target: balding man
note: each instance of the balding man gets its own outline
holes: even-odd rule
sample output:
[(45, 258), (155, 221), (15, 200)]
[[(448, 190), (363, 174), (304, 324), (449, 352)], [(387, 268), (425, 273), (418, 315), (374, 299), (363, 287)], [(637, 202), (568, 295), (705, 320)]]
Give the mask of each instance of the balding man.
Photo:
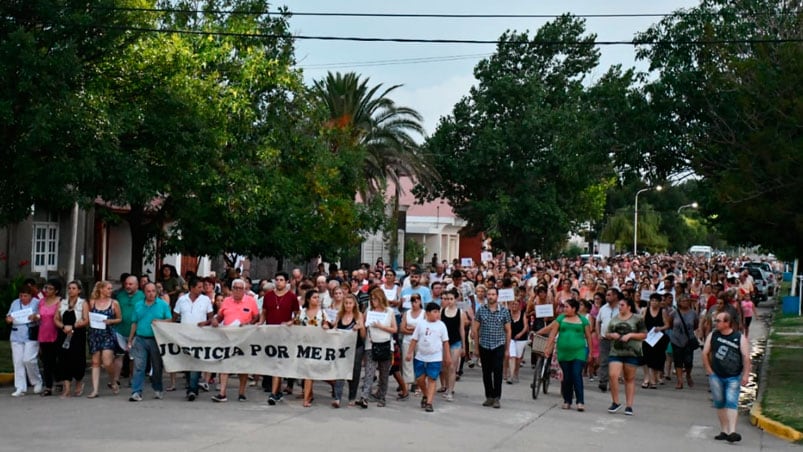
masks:
[[(123, 281), (123, 290), (117, 291), (116, 298), (120, 307), (122, 321), (117, 325), (116, 332), (124, 338), (128, 338), (130, 335), (132, 321), (131, 320), (136, 304), (145, 300), (145, 295), (143, 291), (139, 289), (139, 279), (134, 275), (130, 275)], [(127, 349), (123, 355), (118, 355), (115, 359), (115, 367), (116, 371), (115, 382), (119, 383), (121, 374), (127, 377), (131, 377), (130, 355)]]
[(316, 287), (319, 294), (320, 301), (321, 305), (324, 309), (328, 309), (331, 305), (332, 300), (329, 290), (326, 276), (321, 275), (316, 278)]

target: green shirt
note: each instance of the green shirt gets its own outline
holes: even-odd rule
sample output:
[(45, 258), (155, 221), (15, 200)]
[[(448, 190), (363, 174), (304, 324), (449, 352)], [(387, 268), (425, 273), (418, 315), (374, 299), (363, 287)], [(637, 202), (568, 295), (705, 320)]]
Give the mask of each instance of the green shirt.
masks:
[[(617, 333), (621, 335), (632, 333), (646, 333), (647, 331), (643, 318), (637, 314), (633, 314), (626, 320), (619, 319), (618, 313), (608, 324), (607, 333)], [(642, 341), (633, 339), (626, 342), (618, 341), (612, 341), (612, 346), (610, 352), (610, 356), (627, 357), (642, 357)]]
[(158, 297), (149, 307), (144, 300), (137, 303), (131, 318), (132, 323), (136, 323), (136, 335), (144, 337), (154, 337), (152, 325), (153, 320), (163, 320), (172, 319), (172, 315), (170, 307), (168, 303)]
[(138, 289), (134, 294), (130, 294), (124, 290), (120, 290), (117, 294), (117, 299), (121, 312), (121, 322), (116, 327), (117, 332), (127, 338), (130, 336), (131, 320), (136, 304), (145, 300), (144, 292)]
[(556, 320), (559, 325), (559, 335), (557, 341), (557, 355), (559, 361), (571, 361), (576, 360), (583, 361), (587, 361), (587, 346), (585, 334), (585, 328), (589, 326), (589, 322), (584, 316), (576, 316), (582, 321), (579, 323), (572, 323), (565, 321), (566, 317), (565, 314), (560, 314)]

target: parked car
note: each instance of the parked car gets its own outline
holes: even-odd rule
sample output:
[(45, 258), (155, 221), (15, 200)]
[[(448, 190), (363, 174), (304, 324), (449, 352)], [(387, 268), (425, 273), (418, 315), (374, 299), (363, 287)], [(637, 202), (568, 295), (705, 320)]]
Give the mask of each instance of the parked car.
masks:
[(766, 278), (767, 284), (767, 291), (769, 296), (773, 296), (778, 288), (777, 279), (777, 275), (773, 271), (771, 265), (766, 262), (754, 261), (743, 264), (743, 267), (751, 268), (758, 268), (762, 270), (762, 272)]
[(757, 305), (761, 301), (765, 301), (769, 298), (768, 287), (768, 276), (761, 268), (753, 266), (754, 267), (741, 267), (740, 272), (746, 269), (751, 277), (752, 277), (755, 289), (754, 300)]

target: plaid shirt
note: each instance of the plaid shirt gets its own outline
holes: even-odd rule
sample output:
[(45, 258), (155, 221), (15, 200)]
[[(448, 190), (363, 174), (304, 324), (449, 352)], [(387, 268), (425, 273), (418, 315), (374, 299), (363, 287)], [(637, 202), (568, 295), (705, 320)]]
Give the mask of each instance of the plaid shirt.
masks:
[(494, 349), (506, 344), (505, 324), (511, 324), (511, 317), (509, 311), (500, 305), (497, 305), (496, 311), (490, 310), (487, 305), (483, 305), (476, 311), (475, 321), (480, 322), (479, 333), (479, 344), (482, 348), (489, 349)]

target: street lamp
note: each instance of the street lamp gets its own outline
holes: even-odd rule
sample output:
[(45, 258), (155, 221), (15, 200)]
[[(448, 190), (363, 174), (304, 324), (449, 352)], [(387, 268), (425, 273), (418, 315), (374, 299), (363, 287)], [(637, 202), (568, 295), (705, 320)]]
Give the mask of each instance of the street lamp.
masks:
[[(635, 196), (634, 221), (634, 238), (633, 251), (634, 257), (637, 256), (637, 242), (638, 220), (638, 197), (641, 193), (652, 189), (653, 187), (648, 187), (637, 191)], [(653, 188), (657, 191), (661, 191), (663, 186), (658, 185)]]
[(697, 202), (693, 202), (693, 203), (685, 205), (680, 206), (677, 210), (677, 213), (680, 214), (681, 210), (685, 208), (690, 208), (697, 209), (699, 205), (698, 204)]

